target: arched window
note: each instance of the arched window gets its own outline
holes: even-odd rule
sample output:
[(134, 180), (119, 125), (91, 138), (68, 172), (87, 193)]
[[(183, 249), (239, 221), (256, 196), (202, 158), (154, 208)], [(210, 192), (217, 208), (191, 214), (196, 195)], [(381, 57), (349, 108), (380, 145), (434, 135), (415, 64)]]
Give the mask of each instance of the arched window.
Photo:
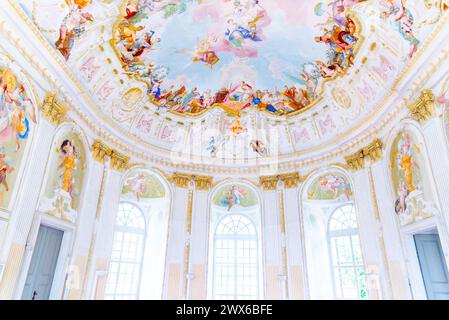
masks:
[(122, 300), (131, 300), (138, 299), (143, 254), (145, 239), (145, 220), (143, 214), (137, 206), (124, 202), (119, 204), (119, 209), (115, 227), (112, 256), (111, 257), (108, 280), (105, 295), (105, 299)]
[(358, 227), (354, 205), (350, 204), (337, 208), (330, 216), (328, 228), (328, 235), (330, 252), (334, 283), (335, 297), (341, 299), (358, 299), (366, 297), (365, 276), (360, 243), (358, 233)]
[(239, 214), (234, 214), (226, 216), (220, 221), (215, 231), (214, 238), (213, 285), (213, 299), (258, 299), (259, 287), (259, 269), (258, 246), (258, 238), (256, 228), (252, 221), (248, 218)]

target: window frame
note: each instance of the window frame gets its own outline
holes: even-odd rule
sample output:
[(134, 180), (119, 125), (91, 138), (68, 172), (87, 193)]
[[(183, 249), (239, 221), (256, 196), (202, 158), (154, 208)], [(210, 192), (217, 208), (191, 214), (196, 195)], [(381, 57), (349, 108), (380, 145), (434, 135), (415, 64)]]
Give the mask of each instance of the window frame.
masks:
[[(353, 270), (356, 276), (357, 300), (363, 300), (360, 296), (360, 291), (361, 289), (360, 282), (356, 273), (356, 269), (359, 268), (366, 269), (360, 239), (358, 218), (355, 204), (353, 202), (345, 203), (333, 209), (331, 214), (329, 216), (327, 224), (326, 234), (328, 246), (330, 267), (332, 274), (332, 279), (334, 298), (341, 300), (353, 299), (349, 297), (344, 297), (343, 292), (343, 287), (341, 283), (341, 277), (339, 277), (340, 281), (340, 285), (338, 289), (336, 283), (336, 268), (341, 272), (342, 267), (336, 265), (334, 261), (333, 254), (332, 239), (339, 238), (349, 238), (351, 249), (351, 258), (352, 262), (350, 266), (343, 268), (349, 268)], [(337, 230), (331, 230), (330, 225), (333, 220), (336, 213), (344, 210), (342, 209), (347, 207), (351, 207), (352, 214), (354, 215), (355, 221), (357, 228), (348, 228)], [(355, 260), (355, 254), (353, 236), (357, 236), (360, 249), (361, 263), (357, 264)], [(341, 291), (341, 296), (337, 294), (337, 291)], [(338, 249), (336, 253), (338, 260)]]
[[(123, 234), (142, 235), (141, 242), (141, 247), (140, 258), (139, 262), (134, 263), (139, 264), (138, 268), (137, 281), (137, 286), (135, 294), (135, 300), (139, 300), (140, 296), (140, 292), (142, 272), (147, 236), (147, 223), (145, 215), (142, 209), (137, 204), (130, 201), (120, 201), (117, 212), (117, 214), (114, 225), (114, 231), (113, 246), (115, 241), (114, 241), (117, 231), (121, 232)], [(131, 206), (138, 211), (141, 216), (143, 220), (144, 224), (142, 229), (134, 227), (121, 226), (117, 224), (118, 215), (123, 204)], [(115, 289), (113, 294), (108, 294), (105, 289), (105, 297), (112, 297), (107, 300), (121, 300), (115, 298), (118, 296), (126, 296), (129, 294), (117, 294), (117, 289), (118, 280), (120, 272), (120, 265), (123, 264), (122, 259), (118, 260), (113, 260), (111, 254), (111, 259), (109, 263), (108, 274), (108, 279), (110, 275), (111, 263), (114, 262), (118, 264), (118, 268), (116, 277), (115, 282)], [(123, 239), (120, 250), (121, 254), (123, 250)]]
[[(256, 276), (255, 274), (256, 288), (256, 295), (250, 299), (260, 299), (261, 295), (260, 291), (261, 287), (260, 280), (261, 273), (260, 264), (261, 253), (260, 251), (261, 247), (259, 241), (259, 231), (256, 223), (254, 223), (253, 219), (244, 213), (229, 213), (231, 214), (226, 214), (220, 218), (216, 224), (213, 232), (212, 263), (212, 284), (211, 288), (212, 293), (211, 297), (214, 301), (216, 298), (216, 278), (217, 244), (217, 240), (229, 240), (233, 242), (234, 258), (234, 275), (233, 279), (234, 285), (234, 291), (232, 299), (238, 299), (237, 285), (238, 281), (237, 271), (240, 264), (237, 262), (237, 253), (238, 251), (237, 244), (239, 240), (250, 240), (255, 241), (255, 254), (256, 252), (255, 262)], [(239, 216), (248, 220), (251, 224), (254, 230), (254, 234), (248, 235), (243, 234), (225, 235), (217, 235), (218, 228), (222, 225), (223, 220), (232, 216)]]

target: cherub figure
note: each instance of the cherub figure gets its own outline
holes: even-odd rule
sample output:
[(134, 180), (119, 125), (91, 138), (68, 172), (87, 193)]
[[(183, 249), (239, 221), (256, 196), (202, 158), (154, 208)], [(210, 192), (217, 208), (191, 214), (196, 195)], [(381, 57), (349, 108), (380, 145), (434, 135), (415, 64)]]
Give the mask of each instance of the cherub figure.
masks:
[(66, 2), (69, 7), (69, 12), (64, 18), (60, 27), (58, 40), (55, 43), (56, 48), (58, 49), (66, 60), (68, 60), (70, 56), (74, 43), (75, 39), (79, 38), (84, 31), (85, 24), (88, 22), (93, 22), (93, 17), (90, 13), (83, 11), (91, 2), (91, 0), (66, 0)]

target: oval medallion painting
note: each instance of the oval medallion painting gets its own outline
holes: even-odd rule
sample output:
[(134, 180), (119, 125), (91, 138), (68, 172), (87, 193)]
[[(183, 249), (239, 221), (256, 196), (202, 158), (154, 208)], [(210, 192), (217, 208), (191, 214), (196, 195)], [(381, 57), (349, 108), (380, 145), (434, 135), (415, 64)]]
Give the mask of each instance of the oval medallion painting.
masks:
[(242, 110), (252, 107), (274, 114), (288, 114), (304, 109), (317, 99), (322, 83), (326, 80), (344, 74), (352, 66), (357, 47), (361, 41), (359, 19), (352, 9), (364, 0), (283, 1), (243, 0), (236, 1), (226, 0), (166, 0), (158, 1), (136, 0), (125, 0), (113, 32), (112, 45), (121, 62), (125, 73), (147, 83), (149, 96), (157, 106), (178, 113), (200, 114), (213, 107), (222, 108), (230, 114), (239, 116)]

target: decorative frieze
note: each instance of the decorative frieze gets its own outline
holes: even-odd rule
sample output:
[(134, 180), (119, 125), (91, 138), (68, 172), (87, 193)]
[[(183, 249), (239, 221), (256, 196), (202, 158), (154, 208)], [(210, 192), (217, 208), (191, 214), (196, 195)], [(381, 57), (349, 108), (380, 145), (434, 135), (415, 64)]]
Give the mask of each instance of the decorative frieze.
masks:
[(418, 99), (414, 102), (408, 105), (408, 108), (413, 119), (414, 119), (420, 122), (424, 122), (434, 115), (435, 105), (435, 97), (431, 89), (424, 89), (421, 93)]
[(41, 107), (41, 111), (42, 115), (46, 118), (53, 124), (56, 126), (60, 124), (64, 119), (68, 111), (66, 107), (62, 106), (56, 99), (55, 94), (51, 93), (47, 93), (47, 94)]
[(365, 166), (365, 158), (369, 158), (371, 162), (376, 162), (382, 158), (383, 150), (382, 152), (383, 144), (380, 139), (375, 139), (374, 141), (365, 147), (359, 150), (353, 154), (345, 157), (347, 164), (352, 171), (357, 171), (363, 169)]

